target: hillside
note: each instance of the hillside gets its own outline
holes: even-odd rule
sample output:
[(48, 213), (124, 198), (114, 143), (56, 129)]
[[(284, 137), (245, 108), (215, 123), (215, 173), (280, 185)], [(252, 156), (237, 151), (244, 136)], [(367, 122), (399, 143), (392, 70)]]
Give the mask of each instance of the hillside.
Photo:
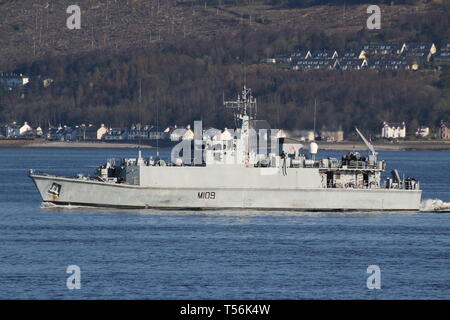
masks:
[[(229, 6), (198, 5), (195, 1), (155, 0), (106, 0), (100, 1), (86, 0), (78, 1), (82, 11), (82, 30), (70, 30), (66, 28), (66, 20), (69, 16), (65, 10), (74, 1), (66, 0), (56, 2), (43, 0), (4, 1), (0, 2), (0, 67), (3, 71), (14, 67), (23, 62), (31, 62), (53, 56), (82, 54), (102, 50), (121, 52), (136, 48), (160, 48), (183, 39), (211, 39), (222, 34), (236, 34), (244, 28), (250, 28), (249, 32), (260, 30), (294, 29), (313, 30), (336, 34), (341, 33), (358, 32), (365, 27), (367, 16), (366, 9), (368, 5), (342, 6), (314, 6), (309, 8), (295, 9), (261, 4), (253, 5)], [(430, 5), (422, 4), (417, 6), (381, 6), (383, 11), (383, 29), (397, 27), (414, 14), (428, 18), (430, 13), (438, 13), (438, 9)], [(395, 35), (393, 40), (406, 39), (415, 35), (403, 29), (401, 35)]]
[[(186, 124), (196, 119), (203, 119), (207, 125), (222, 126), (230, 124), (231, 117), (224, 115), (220, 106), (223, 93), (232, 98), (243, 82), (244, 75), (249, 86), (253, 88), (260, 104), (260, 116), (269, 119), (274, 125), (289, 128), (306, 128), (312, 126), (311, 109), (314, 99), (319, 99), (320, 115), (317, 125), (327, 127), (340, 127), (349, 132), (356, 123), (377, 133), (381, 121), (407, 121), (410, 128), (422, 124), (437, 126), (440, 120), (450, 118), (449, 71), (437, 72), (332, 72), (324, 71), (309, 73), (286, 71), (259, 63), (262, 59), (300, 47), (314, 49), (318, 48), (351, 49), (371, 41), (428, 41), (438, 43), (450, 40), (449, 7), (430, 3), (415, 5), (382, 5), (383, 14), (382, 31), (369, 31), (365, 29), (367, 5), (315, 5), (299, 8), (276, 4), (270, 5), (268, 1), (252, 1), (250, 5), (243, 5), (198, 1), (127, 0), (79, 1), (82, 11), (82, 30), (68, 30), (65, 26), (68, 15), (64, 12), (71, 1), (23, 1), (0, 1), (0, 71), (16, 70), (31, 76), (31, 82), (25, 90), (0, 91), (0, 123), (26, 120), (34, 124), (58, 123), (77, 124), (88, 122), (116, 126), (139, 121), (165, 124)], [(43, 88), (42, 81), (45, 77), (55, 80), (50, 88)], [(143, 89), (139, 104), (139, 80)]]

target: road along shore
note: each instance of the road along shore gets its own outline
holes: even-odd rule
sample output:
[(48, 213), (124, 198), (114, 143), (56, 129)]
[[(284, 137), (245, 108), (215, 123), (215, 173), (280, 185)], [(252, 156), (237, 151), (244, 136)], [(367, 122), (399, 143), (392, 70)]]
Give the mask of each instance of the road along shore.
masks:
[[(17, 148), (27, 147), (40, 148), (137, 148), (139, 145), (135, 143), (121, 143), (99, 142), (68, 142), (56, 141), (34, 140), (9, 140), (0, 140), (0, 148), (4, 147)], [(434, 140), (428, 141), (402, 141), (394, 143), (384, 142), (375, 142), (374, 145), (375, 149), (381, 151), (395, 151), (418, 150), (446, 150), (450, 151), (450, 141)], [(367, 150), (366, 146), (362, 143), (349, 141), (339, 142), (328, 142), (318, 141), (319, 148), (323, 150), (352, 151), (350, 150)], [(155, 147), (150, 145), (141, 144), (141, 148), (146, 149)], [(306, 141), (304, 149), (308, 144)]]

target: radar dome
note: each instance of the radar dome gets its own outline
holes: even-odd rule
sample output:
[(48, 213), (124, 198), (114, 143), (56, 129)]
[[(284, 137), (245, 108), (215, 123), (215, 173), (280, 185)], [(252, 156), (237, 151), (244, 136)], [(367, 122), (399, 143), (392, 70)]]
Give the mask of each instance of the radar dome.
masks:
[(314, 142), (311, 142), (309, 146), (310, 155), (311, 154), (313, 154), (314, 155), (318, 153), (318, 144)]

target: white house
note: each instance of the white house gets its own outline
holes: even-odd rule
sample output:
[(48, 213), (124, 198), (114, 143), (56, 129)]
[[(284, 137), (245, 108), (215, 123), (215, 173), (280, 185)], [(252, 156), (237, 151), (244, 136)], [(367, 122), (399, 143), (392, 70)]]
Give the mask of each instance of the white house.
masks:
[(186, 132), (186, 129), (182, 128), (178, 128), (176, 124), (173, 128), (169, 127), (163, 132), (171, 134), (170, 135), (170, 140), (173, 141), (177, 141), (181, 140), (181, 139)]
[(429, 136), (430, 132), (430, 131), (429, 127), (424, 126), (420, 126), (422, 127), (419, 127), (416, 131), (415, 135), (418, 137), (425, 137)]
[(189, 124), (186, 128), (186, 130), (182, 137), (182, 140), (193, 140), (194, 138), (194, 133), (191, 129), (190, 125)]
[(169, 128), (168, 128), (164, 131), (165, 133), (170, 132), (170, 140), (172, 141), (189, 140), (193, 140), (194, 138), (194, 133), (189, 125), (185, 128), (179, 128), (175, 125), (173, 129)]
[(103, 124), (101, 124), (101, 126), (97, 131), (97, 140), (102, 140), (108, 132), (108, 131), (107, 127)]
[(36, 135), (40, 137), (43, 136), (44, 133), (42, 128), (39, 126), (36, 128)]
[(279, 129), (276, 133), (276, 138), (287, 138), (287, 134), (281, 129)]
[(390, 123), (384, 122), (383, 124), (381, 137), (390, 139), (389, 138), (393, 139), (400, 138), (405, 138), (406, 136), (406, 126), (405, 122), (399, 123)]
[(310, 130), (302, 130), (294, 129), (296, 130), (288, 131), (284, 131), (287, 137), (291, 137), (294, 139), (302, 141), (314, 141), (315, 139), (315, 135), (314, 131)]
[(19, 130), (20, 135), (25, 135), (31, 132), (32, 132), (32, 128), (29, 126), (27, 122), (24, 123), (24, 124)]
[(231, 140), (235, 137), (234, 136), (226, 127), (222, 133), (221, 132), (220, 138), (222, 141), (226, 141)]

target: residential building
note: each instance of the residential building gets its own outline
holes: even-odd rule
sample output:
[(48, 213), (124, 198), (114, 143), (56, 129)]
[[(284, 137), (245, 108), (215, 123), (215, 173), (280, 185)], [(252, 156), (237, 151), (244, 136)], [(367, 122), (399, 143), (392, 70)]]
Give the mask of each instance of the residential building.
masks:
[(432, 56), (436, 54), (437, 50), (437, 49), (434, 43), (409, 43), (405, 52), (404, 51), (406, 58), (414, 58), (420, 61), (421, 62), (430, 62)]
[(36, 129), (36, 136), (38, 137), (42, 137), (44, 134), (43, 130), (39, 125)]
[(169, 127), (164, 130), (164, 133), (168, 135), (170, 140), (173, 142), (179, 141), (183, 139), (184, 136), (188, 130), (185, 128), (178, 128), (177, 124), (173, 127)]
[(367, 60), (363, 59), (355, 58), (346, 58), (342, 59), (338, 59), (338, 68), (342, 70), (359, 70), (363, 69), (368, 68), (368, 64)]
[[(313, 51), (311, 54), (311, 58), (316, 59), (334, 59), (338, 58), (338, 54), (336, 50), (316, 50), (318, 51)], [(306, 58), (308, 58), (307, 56)]]
[(450, 62), (450, 51), (441, 51), (436, 55), (435, 60), (437, 62)]
[(289, 58), (289, 62), (290, 64), (295, 66), (298, 62), (299, 61), (312, 58), (311, 52), (309, 51), (297, 51), (293, 53), (292, 53), (290, 57)]
[[(290, 55), (289, 54), (285, 54), (283, 55), (278, 55), (274, 57), (276, 58), (270, 58), (266, 61), (269, 63), (287, 64), (290, 64), (292, 61), (292, 59)], [(275, 60), (275, 62), (272, 61)]]
[(124, 130), (121, 128), (109, 128), (107, 133), (105, 134), (104, 139), (107, 140), (127, 140), (128, 137), (127, 136), (126, 130)]
[(290, 57), (291, 57), (291, 61), (297, 59), (307, 59), (312, 58), (312, 54), (311, 51), (307, 50), (298, 50), (294, 52), (293, 52)]
[(6, 138), (13, 139), (20, 137), (20, 126), (14, 122), (11, 124), (6, 126)]
[(43, 82), (43, 87), (46, 88), (50, 87), (50, 86), (54, 81), (53, 79), (49, 78), (48, 79), (44, 79)]
[(191, 129), (190, 125), (189, 124), (186, 128), (186, 130), (182, 137), (182, 140), (193, 140), (194, 138), (194, 133)]
[(80, 140), (78, 141), (85, 140), (96, 140), (98, 131), (94, 125), (90, 124), (88, 125), (82, 124), (78, 126), (75, 126), (76, 134), (76, 140)]
[(429, 136), (430, 132), (430, 128), (426, 126), (420, 126), (416, 131), (415, 135), (418, 137), (424, 138)]
[(45, 136), (46, 139), (50, 141), (58, 140), (57, 135), (58, 137), (58, 133), (60, 129), (60, 128), (49, 127)]
[(11, 89), (15, 87), (27, 85), (25, 84), (29, 83), (29, 78), (24, 76), (23, 74), (15, 73), (0, 73), (0, 84), (2, 84), (8, 88)]
[(320, 136), (322, 140), (332, 142), (340, 142), (344, 140), (344, 134), (343, 130), (323, 130), (320, 132)]
[(405, 138), (406, 136), (406, 126), (405, 122), (399, 123), (391, 123), (383, 122), (383, 124), (381, 136), (384, 138), (390, 139)]
[[(203, 140), (229, 140), (227, 139), (223, 139), (227, 136), (223, 135), (222, 136), (222, 131), (216, 128), (212, 127), (208, 127), (208, 128), (203, 129)], [(228, 136), (229, 135), (231, 137), (235, 136), (233, 135), (225, 128), (224, 135), (226, 131)]]
[(360, 50), (356, 50), (358, 51), (347, 51), (343, 53), (340, 57), (342, 59), (362, 59), (367, 60), (367, 58), (365, 55), (364, 51)]
[(265, 62), (275, 64), (282, 64), (290, 66), (292, 70), (338, 70), (362, 70), (366, 68), (381, 70), (410, 70), (414, 71), (424, 68), (432, 68), (432, 62), (450, 62), (450, 43), (444, 44), (439, 51), (434, 43), (371, 43), (364, 45), (358, 50), (352, 50), (346, 51), (340, 54), (335, 50), (298, 50), (294, 52), (283, 55), (278, 55), (274, 58), (265, 59)]
[(450, 62), (450, 43), (447, 43), (443, 45), (439, 51), (434, 57), (434, 61), (439, 62)]
[(393, 58), (391, 59), (384, 59), (370, 60), (369, 63), (369, 68), (373, 69), (390, 70), (408, 70), (412, 69), (408, 62), (404, 59), (400, 58)]
[(59, 125), (58, 128), (50, 127), (49, 128), (46, 135), (45, 136), (47, 140), (54, 141), (74, 141), (78, 140), (78, 132), (77, 128), (73, 128), (69, 126), (64, 125), (64, 126)]
[(377, 56), (381, 56), (400, 55), (407, 49), (407, 45), (404, 43), (370, 43), (362, 46), (362, 50), (365, 55), (369, 55), (370, 57)]
[(287, 136), (288, 136), (301, 141), (314, 141), (315, 139), (315, 134), (313, 130), (294, 130), (286, 132)]
[(340, 62), (336, 59), (326, 59), (315, 58), (311, 59), (301, 59), (297, 61), (297, 65), (293, 67), (293, 70), (320, 70), (318, 69), (324, 70), (328, 69), (329, 70), (336, 69), (339, 63)]
[(27, 122), (24, 122), (24, 125), (20, 127), (19, 132), (20, 136), (26, 136), (32, 134), (32, 129), (28, 124)]
[(96, 136), (97, 140), (103, 140), (105, 136), (108, 132), (108, 128), (103, 124), (101, 124), (101, 127), (97, 130), (97, 134)]
[(6, 126), (0, 126), (0, 138), (5, 138), (6, 136)]
[(450, 140), (450, 123), (448, 122), (441, 121), (440, 130), (440, 139), (446, 140)]
[(59, 140), (62, 141), (76, 141), (77, 139), (77, 129), (69, 126), (64, 126), (61, 132), (60, 133)]

